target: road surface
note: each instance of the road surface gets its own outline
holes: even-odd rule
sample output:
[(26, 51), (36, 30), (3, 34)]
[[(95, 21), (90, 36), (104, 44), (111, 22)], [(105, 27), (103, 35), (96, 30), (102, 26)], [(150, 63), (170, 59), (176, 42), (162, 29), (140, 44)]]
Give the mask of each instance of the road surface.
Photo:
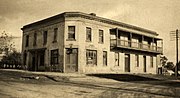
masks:
[(104, 82), (105, 80), (106, 79), (96, 78), (91, 78), (91, 80), (86, 79), (88, 78), (76, 79), (68, 80), (68, 79), (56, 81), (57, 80), (48, 76), (40, 75), (39, 75), (31, 73), (25, 73), (21, 72), (4, 70), (0, 70), (0, 98), (9, 98), (13, 97), (14, 98), (129, 98), (141, 98), (139, 97), (151, 98), (155, 97), (160, 98), (167, 98), (180, 97), (180, 85), (177, 83), (174, 84), (170, 82), (154, 81), (136, 81), (132, 82), (124, 81), (108, 82)]

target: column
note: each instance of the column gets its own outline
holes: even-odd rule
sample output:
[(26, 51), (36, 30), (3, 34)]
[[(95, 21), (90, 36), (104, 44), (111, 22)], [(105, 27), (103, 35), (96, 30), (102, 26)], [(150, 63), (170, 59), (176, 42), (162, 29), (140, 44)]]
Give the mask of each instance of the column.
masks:
[(116, 28), (116, 46), (120, 45), (119, 44), (118, 36), (119, 36), (118, 28)]
[(155, 49), (154, 42), (155, 44), (154, 39), (153, 37), (152, 39), (152, 43), (154, 43), (150, 46), (153, 48), (151, 48), (154, 52)]
[(132, 33), (130, 31), (130, 38), (129, 45), (131, 48), (132, 44)]
[(142, 40), (140, 44), (140, 49), (143, 49), (143, 46), (144, 36), (142, 36)]

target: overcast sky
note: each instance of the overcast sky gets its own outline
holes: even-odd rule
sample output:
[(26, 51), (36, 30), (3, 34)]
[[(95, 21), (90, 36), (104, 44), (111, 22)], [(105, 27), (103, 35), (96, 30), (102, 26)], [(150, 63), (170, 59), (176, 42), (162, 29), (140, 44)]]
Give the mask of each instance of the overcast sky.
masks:
[(170, 31), (172, 31), (176, 29), (180, 29), (180, 0), (0, 0), (0, 31), (6, 31), (6, 32), (15, 36), (20, 36), (22, 35), (22, 31), (20, 29), (22, 26), (57, 14), (67, 11), (79, 11), (87, 13), (96, 13), (96, 15), (102, 17), (111, 19), (130, 24), (138, 26), (155, 31), (160, 35), (158, 36), (164, 39), (164, 55), (168, 56), (169, 61), (175, 61), (175, 43), (174, 41), (170, 41), (170, 34), (169, 36)]

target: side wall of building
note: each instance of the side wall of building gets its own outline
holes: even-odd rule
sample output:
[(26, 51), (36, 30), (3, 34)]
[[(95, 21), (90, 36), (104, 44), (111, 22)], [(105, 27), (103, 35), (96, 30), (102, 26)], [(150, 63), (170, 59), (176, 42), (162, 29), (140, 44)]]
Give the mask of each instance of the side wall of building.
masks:
[[(22, 56), (23, 58), (23, 63), (24, 61), (27, 69), (28, 69), (32, 67), (33, 66), (32, 61), (32, 51), (38, 51), (45, 50), (44, 57), (44, 65), (42, 66), (38, 66), (38, 70), (42, 70), (49, 71), (53, 70), (56, 71), (63, 71), (63, 67), (64, 47), (63, 49), (64, 45), (64, 20), (62, 19), (58, 19), (60, 20), (52, 21), (47, 23), (36, 25), (38, 26), (33, 26), (23, 30), (23, 37), (22, 50), (22, 54), (26, 54), (25, 53), (27, 54), (25, 58), (24, 55)], [(51, 65), (51, 50), (55, 50), (58, 49), (59, 55), (58, 53), (58, 57), (59, 59), (58, 64), (54, 65)], [(47, 32), (47, 42), (46, 44), (42, 43), (44, 42), (43, 34), (46, 30)], [(57, 41), (54, 41), (54, 29), (57, 28), (58, 28), (57, 37)], [(34, 33), (38, 34), (37, 35), (36, 45), (35, 46), (33, 45), (34, 41)], [(29, 44), (30, 45), (26, 46), (26, 39), (28, 35), (29, 37)], [(25, 59), (26, 58), (26, 61)]]

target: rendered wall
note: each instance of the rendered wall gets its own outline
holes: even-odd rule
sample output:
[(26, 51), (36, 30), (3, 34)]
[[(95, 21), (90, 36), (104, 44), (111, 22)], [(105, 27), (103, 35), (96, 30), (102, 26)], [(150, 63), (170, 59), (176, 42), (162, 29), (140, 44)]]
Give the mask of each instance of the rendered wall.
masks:
[[(44, 66), (39, 66), (39, 70), (45, 70), (49, 71), (51, 70), (50, 66), (51, 68), (50, 60), (51, 50), (58, 49), (59, 49), (59, 64), (54, 66), (58, 66), (56, 68), (57, 71), (63, 71), (63, 59), (64, 47), (63, 49), (64, 43), (64, 23), (62, 19), (60, 19), (58, 20), (42, 24), (40, 24), (37, 26), (32, 27), (24, 29), (23, 32), (23, 38), (22, 49), (22, 53), (23, 55), (26, 51), (27, 52), (27, 56), (26, 65), (29, 67), (33, 66), (32, 65), (32, 56), (30, 52), (28, 51), (35, 49), (33, 50), (39, 49), (46, 48), (45, 51), (45, 59)], [(44, 31), (48, 31), (47, 40), (47, 44), (43, 45), (43, 35)], [(54, 38), (54, 28), (58, 28), (57, 38), (57, 42), (53, 42)], [(37, 33), (37, 42), (36, 46), (33, 46), (34, 37), (34, 33)], [(25, 46), (26, 42), (26, 36), (29, 35), (29, 43), (28, 47)], [(25, 58), (22, 55), (23, 59)]]
[[(124, 73), (125, 71), (125, 53), (131, 54), (130, 55), (130, 72), (133, 73), (144, 73), (143, 68), (144, 70), (143, 59), (143, 55), (146, 55), (147, 63), (146, 65), (147, 71), (146, 73), (151, 73), (155, 74), (156, 72), (156, 57), (154, 57), (154, 65), (152, 69), (150, 66), (150, 55), (145, 53), (133, 52), (123, 52), (120, 50), (116, 50), (116, 52), (119, 52), (119, 66), (115, 66), (115, 51), (110, 51), (110, 34), (109, 30), (112, 28), (114, 28), (116, 27), (112, 25), (108, 25), (104, 23), (99, 22), (92, 20), (85, 19), (79, 18), (66, 18), (65, 21), (65, 48), (68, 48), (71, 44), (73, 48), (78, 48), (78, 72), (81, 73)], [(86, 62), (86, 49), (95, 50), (97, 50), (97, 65), (91, 66), (87, 65)], [(68, 33), (67, 35), (68, 30), (68, 26), (75, 26), (76, 28), (76, 32), (75, 30), (76, 36), (75, 35), (76, 40), (74, 41), (70, 41), (66, 40), (68, 37)], [(92, 31), (92, 40), (91, 42), (87, 42), (86, 39), (86, 27), (90, 27)], [(99, 29), (104, 31), (104, 43), (102, 44), (98, 43), (99, 41)], [(107, 66), (103, 66), (103, 59), (102, 61), (103, 55), (103, 51), (107, 51)], [(135, 54), (139, 54), (139, 67), (135, 66)]]

